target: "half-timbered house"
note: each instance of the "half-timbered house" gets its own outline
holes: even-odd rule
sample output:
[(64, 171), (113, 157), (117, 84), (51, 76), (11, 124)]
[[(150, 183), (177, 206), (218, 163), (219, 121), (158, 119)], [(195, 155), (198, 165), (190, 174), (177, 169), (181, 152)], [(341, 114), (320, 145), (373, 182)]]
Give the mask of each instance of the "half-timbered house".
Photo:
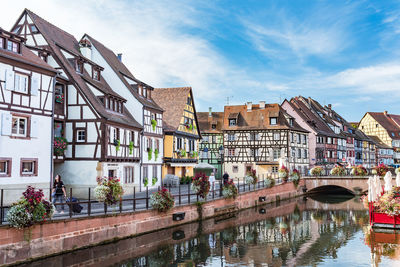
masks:
[(125, 106), (126, 99), (114, 91), (104, 78), (102, 74), (104, 67), (94, 62), (84, 54), (85, 44), (80, 43), (70, 34), (48, 22), (29, 10), (26, 9), (17, 20), (11, 31), (27, 39), (26, 43), (31, 50), (60, 72), (56, 80), (56, 92), (63, 100), (56, 113), (55, 124), (59, 124), (62, 128), (56, 133), (67, 138), (68, 146), (62, 159), (54, 165), (54, 174), (61, 174), (66, 185), (75, 187), (92, 186), (96, 184), (96, 177), (109, 176), (120, 178), (125, 186), (138, 183), (140, 164), (140, 146), (139, 135), (142, 128)]
[(80, 42), (85, 47), (80, 51), (84, 51), (86, 57), (103, 66), (102, 76), (111, 86), (115, 91), (126, 99), (125, 107), (129, 110), (136, 120), (144, 127), (140, 137), (142, 146), (141, 157), (141, 168), (140, 189), (143, 185), (154, 186), (160, 185), (161, 179), (161, 170), (163, 161), (162, 157), (163, 153), (163, 138), (162, 119), (163, 111), (155, 102), (152, 97), (155, 88), (137, 79), (122, 62), (122, 54), (117, 55), (111, 50), (89, 35), (85, 34)]
[(216, 171), (215, 175), (217, 179), (222, 176), (223, 154), (224, 150), (223, 145), (223, 135), (222, 131), (223, 121), (223, 112), (212, 112), (212, 108), (209, 108), (209, 112), (197, 112), (197, 117), (199, 122), (199, 126), (202, 138), (199, 144), (199, 161), (202, 162), (207, 163), (215, 167)]
[[(25, 39), (13, 33), (0, 29), (0, 185), (2, 189), (10, 187), (14, 189), (26, 189), (27, 184), (42, 188), (49, 188), (52, 175), (52, 122), (54, 94), (53, 88), (57, 71), (34, 54), (24, 45)], [(6, 196), (2, 197), (7, 203), (9, 199), (16, 200), (17, 196)], [(8, 193), (13, 192), (20, 196), (20, 191), (9, 190)]]
[(191, 87), (182, 87), (180, 88), (158, 88), (154, 90), (153, 98), (156, 102), (164, 111), (163, 117), (164, 139), (164, 161), (162, 173), (163, 177), (167, 174), (173, 174), (179, 177), (186, 176), (193, 176), (193, 168), (198, 162), (198, 143), (201, 136), (197, 118), (193, 95)]
[(308, 138), (308, 131), (299, 126), (294, 117), (290, 116), (281, 108), (279, 104), (266, 104), (263, 100), (259, 104), (254, 105), (250, 102), (245, 105), (229, 106), (225, 106), (224, 111), (223, 128), (225, 153), (224, 154), (224, 170), (232, 177), (244, 177), (249, 171), (254, 170), (260, 175), (268, 176), (266, 175), (277, 176), (280, 160), (284, 161), (289, 169), (296, 169), (304, 173), (309, 165)]

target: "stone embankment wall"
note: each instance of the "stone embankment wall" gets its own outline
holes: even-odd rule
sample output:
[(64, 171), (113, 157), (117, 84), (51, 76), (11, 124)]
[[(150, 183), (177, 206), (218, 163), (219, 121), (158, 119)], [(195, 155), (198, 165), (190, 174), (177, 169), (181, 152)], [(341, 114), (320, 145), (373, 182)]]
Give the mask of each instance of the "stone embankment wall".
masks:
[[(152, 232), (159, 230), (173, 227), (203, 219), (209, 218), (239, 210), (253, 207), (262, 204), (295, 197), (302, 195), (301, 188), (302, 180), (300, 186), (296, 189), (292, 183), (288, 183), (275, 186), (271, 188), (262, 189), (241, 194), (234, 200), (230, 199), (226, 200), (222, 199), (206, 202), (201, 207), (201, 214), (202, 218), (199, 217), (199, 207), (195, 204), (176, 207), (167, 213), (159, 213), (153, 210), (140, 211), (115, 215), (106, 215), (93, 217), (77, 218), (49, 222), (31, 227), (29, 230), (18, 230), (5, 226), (0, 227), (0, 265), (14, 263), (25, 260), (61, 253), (116, 240)], [(185, 212), (185, 220), (177, 221), (172, 221), (172, 213)], [(266, 202), (262, 203), (258, 201), (261, 196), (266, 196)]]

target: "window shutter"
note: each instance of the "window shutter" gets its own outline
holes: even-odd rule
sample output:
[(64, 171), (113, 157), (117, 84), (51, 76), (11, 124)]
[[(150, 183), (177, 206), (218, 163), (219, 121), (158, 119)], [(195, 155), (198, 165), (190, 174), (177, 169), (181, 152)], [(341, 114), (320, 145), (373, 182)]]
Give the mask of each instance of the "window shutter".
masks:
[(178, 138), (174, 137), (174, 151), (177, 151), (177, 139)]
[(39, 85), (40, 81), (38, 76), (34, 75), (32, 78), (31, 89), (31, 95), (35, 96), (39, 95), (38, 94)]
[(189, 152), (189, 140), (187, 139), (185, 139), (186, 147), (186, 151)]
[(14, 72), (11, 70), (6, 69), (5, 76), (5, 82), (6, 80), (5, 89), (8, 90), (14, 90)]
[(30, 137), (34, 138), (38, 138), (39, 132), (39, 123), (38, 118), (34, 117), (32, 117), (31, 120), (31, 124)]
[(12, 115), (8, 113), (3, 113), (1, 117), (2, 121), (1, 122), (1, 134), (4, 135), (11, 135), (12, 119)]

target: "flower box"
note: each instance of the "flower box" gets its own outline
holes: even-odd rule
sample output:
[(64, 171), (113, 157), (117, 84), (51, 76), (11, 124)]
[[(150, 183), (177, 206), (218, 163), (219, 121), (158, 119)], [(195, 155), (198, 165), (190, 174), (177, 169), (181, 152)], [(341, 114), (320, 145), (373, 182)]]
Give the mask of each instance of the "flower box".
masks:
[(384, 227), (386, 226), (376, 225), (374, 224), (382, 224), (387, 225), (388, 228), (399, 227), (400, 227), (400, 215), (393, 216), (387, 215), (389, 214), (379, 212), (375, 212), (372, 206), (371, 204), (369, 208), (370, 218), (370, 225), (377, 227)]

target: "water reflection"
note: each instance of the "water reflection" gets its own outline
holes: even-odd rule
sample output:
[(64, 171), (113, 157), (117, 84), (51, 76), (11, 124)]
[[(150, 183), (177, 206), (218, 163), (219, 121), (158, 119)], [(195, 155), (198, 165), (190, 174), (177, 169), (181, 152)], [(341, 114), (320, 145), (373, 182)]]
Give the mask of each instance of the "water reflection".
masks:
[(320, 201), (302, 198), (263, 207), (265, 213), (261, 212), (262, 208), (246, 210), (231, 218), (217, 218), (187, 225), (113, 243), (42, 260), (29, 264), (29, 266), (86, 266), (90, 265), (103, 266), (197, 266), (370, 266), (396, 265), (400, 252), (397, 244), (400, 239), (400, 234), (379, 234), (368, 229), (368, 212), (357, 199), (336, 198)]

